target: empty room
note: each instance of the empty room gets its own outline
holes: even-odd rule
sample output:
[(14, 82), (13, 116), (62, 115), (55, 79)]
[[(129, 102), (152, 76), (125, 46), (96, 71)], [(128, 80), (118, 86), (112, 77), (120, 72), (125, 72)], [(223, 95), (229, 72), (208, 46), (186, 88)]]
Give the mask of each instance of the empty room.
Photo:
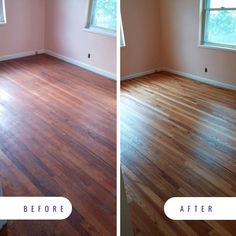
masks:
[[(121, 11), (125, 41), (125, 46), (121, 48), (121, 124), (121, 165), (131, 221), (132, 231), (136, 235), (235, 235), (236, 229), (235, 221), (224, 221), (225, 217), (207, 218), (205, 214), (214, 214), (214, 209), (196, 205), (180, 206), (178, 214), (179, 218), (169, 217), (165, 203), (168, 199), (182, 197), (202, 197), (235, 197), (236, 193), (236, 43), (236, 0), (230, 0), (126, 0), (121, 0)], [(189, 218), (181, 218), (181, 214), (185, 216), (189, 213)], [(201, 216), (195, 221), (196, 215)]]
[[(69, 217), (65, 220), (55, 221), (64, 217), (56, 215), (56, 206), (50, 214), (48, 205), (31, 206), (29, 211), (25, 205), (22, 219), (35, 219), (21, 221), (18, 215), (1, 208), (0, 235), (115, 235), (116, 226), (116, 80), (116, 1), (90, 0), (0, 0), (0, 178), (1, 188), (0, 193), (5, 197), (63, 197), (69, 200), (73, 209)], [(8, 213), (9, 218), (5, 222), (3, 215)], [(37, 216), (41, 219), (55, 219), (53, 220), (38, 220)]]

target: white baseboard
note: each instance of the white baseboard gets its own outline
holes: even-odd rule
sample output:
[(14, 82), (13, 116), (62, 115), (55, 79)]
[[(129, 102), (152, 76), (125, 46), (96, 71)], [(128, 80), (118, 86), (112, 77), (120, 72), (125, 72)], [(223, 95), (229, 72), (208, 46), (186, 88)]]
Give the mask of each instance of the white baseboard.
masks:
[(180, 71), (164, 67), (162, 68), (158, 68), (146, 71), (128, 75), (122, 77), (121, 80), (127, 80), (136, 78), (151, 74), (156, 72), (160, 72), (163, 71), (167, 72), (181, 76), (194, 80), (205, 83), (211, 85), (221, 88), (228, 89), (236, 91), (236, 85), (229, 84), (221, 82), (203, 77)]
[(105, 70), (98, 68), (94, 66), (89, 65), (85, 63), (83, 63), (79, 61), (65, 56), (54, 52), (49, 50), (45, 50), (45, 53), (49, 55), (62, 60), (69, 63), (80, 67), (88, 70), (103, 76), (111, 79), (115, 80), (117, 79), (115, 74), (109, 72)]
[(156, 69), (153, 69), (145, 71), (132, 74), (123, 76), (121, 78), (122, 81), (136, 78), (151, 74), (155, 73), (156, 72), (160, 72), (160, 69), (158, 68), (154, 68)]
[(66, 62), (70, 63), (88, 70), (101, 75), (108, 78), (115, 80), (117, 79), (115, 74), (109, 72), (99, 68), (86, 64), (74, 59), (72, 59), (62, 55), (49, 50), (41, 49), (39, 50), (29, 51), (25, 52), (21, 52), (19, 53), (2, 56), (0, 56), (0, 61), (4, 61), (9, 60), (20, 58), (34, 55), (38, 54), (42, 54), (45, 53), (52, 56), (62, 60)]
[(45, 53), (45, 50), (44, 49), (40, 49), (38, 50), (23, 52), (21, 52), (13, 54), (8, 55), (0, 56), (0, 61), (4, 61), (9, 60), (20, 58), (34, 55), (39, 54)]
[(178, 75), (194, 80), (205, 83), (211, 85), (221, 88), (228, 89), (236, 91), (236, 85), (234, 85), (226, 83), (221, 82), (214, 80), (199, 76), (184, 72), (168, 68), (161, 68), (161, 71), (164, 71), (172, 73)]
[[(116, 75), (102, 69), (98, 68), (68, 57), (62, 55), (49, 50), (41, 49), (37, 50), (24, 52), (2, 56), (0, 56), (0, 61), (4, 61), (14, 59), (30, 56), (37, 54), (41, 54), (45, 53), (52, 56), (67, 62), (83, 68), (111, 79), (116, 80)], [(147, 75), (157, 72), (164, 71), (168, 72), (188, 78), (218, 87), (232, 90), (236, 91), (236, 85), (229, 84), (210, 79), (203, 77), (184, 72), (164, 67), (165, 68), (157, 68), (133, 74), (128, 75), (121, 77), (121, 80), (127, 80)]]

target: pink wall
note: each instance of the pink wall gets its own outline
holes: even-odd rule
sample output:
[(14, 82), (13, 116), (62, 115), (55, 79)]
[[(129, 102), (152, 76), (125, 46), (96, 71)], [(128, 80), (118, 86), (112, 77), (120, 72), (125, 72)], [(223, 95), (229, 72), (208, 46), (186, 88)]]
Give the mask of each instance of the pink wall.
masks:
[(44, 22), (45, 4), (45, 0), (6, 0), (6, 6), (7, 24), (0, 25), (0, 56), (4, 56), (21, 52), (25, 52), (35, 50), (39, 50), (44, 48)]
[[(109, 36), (87, 32), (83, 30), (87, 20), (87, 15), (89, 0), (46, 0), (46, 29), (45, 48), (65, 56), (102, 69), (115, 74), (116, 72), (116, 38)], [(91, 57), (89, 60), (86, 54), (91, 53)]]
[[(199, 20), (199, 12), (200, 0), (161, 0), (161, 50), (162, 66), (188, 73), (204, 77), (226, 83), (236, 85), (236, 52), (217, 49), (198, 48)], [(203, 72), (205, 67), (208, 67), (208, 73)]]
[[(19, 53), (43, 49), (47, 49), (62, 55), (104, 70), (114, 74), (116, 73), (116, 39), (117, 38), (83, 31), (87, 18), (88, 6), (89, 0), (6, 0), (6, 6), (7, 24), (3, 25), (0, 25), (0, 56), (4, 56)], [(91, 55), (91, 59), (86, 58), (89, 52)]]
[(147, 70), (156, 69), (160, 64), (160, 27), (159, 16), (160, 18), (159, 9), (159, 0), (121, 0), (121, 11), (124, 29), (125, 38), (127, 46), (121, 49), (121, 75), (128, 75), (140, 72), (149, 71)]
[[(210, 49), (198, 47), (199, 29), (199, 12), (200, 0), (149, 0), (145, 1), (141, 0), (121, 0), (123, 21), (127, 46), (126, 48), (122, 49), (121, 57), (122, 61), (122, 76), (131, 75), (140, 72), (144, 72), (150, 69), (160, 68), (164, 67), (175, 70), (203, 77), (225, 83), (236, 85), (236, 52), (217, 49)], [(208, 74), (203, 70), (208, 66)]]

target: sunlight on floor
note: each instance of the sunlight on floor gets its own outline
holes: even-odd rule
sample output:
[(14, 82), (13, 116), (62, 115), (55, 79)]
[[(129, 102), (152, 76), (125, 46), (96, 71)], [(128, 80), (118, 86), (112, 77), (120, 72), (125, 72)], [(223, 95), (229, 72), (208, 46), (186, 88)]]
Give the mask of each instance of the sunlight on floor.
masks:
[(5, 91), (1, 89), (0, 90), (0, 102), (9, 101), (11, 98), (11, 96)]

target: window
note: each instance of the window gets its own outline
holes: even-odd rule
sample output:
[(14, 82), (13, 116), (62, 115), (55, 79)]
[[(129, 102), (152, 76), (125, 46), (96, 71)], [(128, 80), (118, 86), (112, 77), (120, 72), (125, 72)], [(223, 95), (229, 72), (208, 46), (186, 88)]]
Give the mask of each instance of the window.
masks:
[(236, 49), (236, 0), (206, 0), (202, 2), (203, 13), (202, 15), (203, 19), (202, 24), (202, 29), (201, 44), (205, 45), (223, 47)]
[(6, 23), (5, 8), (5, 0), (0, 0), (0, 24), (5, 24)]
[(116, 32), (116, 0), (91, 0), (90, 7), (90, 11), (88, 23), (87, 28), (91, 29), (96, 31), (103, 32), (110, 34), (115, 34)]

